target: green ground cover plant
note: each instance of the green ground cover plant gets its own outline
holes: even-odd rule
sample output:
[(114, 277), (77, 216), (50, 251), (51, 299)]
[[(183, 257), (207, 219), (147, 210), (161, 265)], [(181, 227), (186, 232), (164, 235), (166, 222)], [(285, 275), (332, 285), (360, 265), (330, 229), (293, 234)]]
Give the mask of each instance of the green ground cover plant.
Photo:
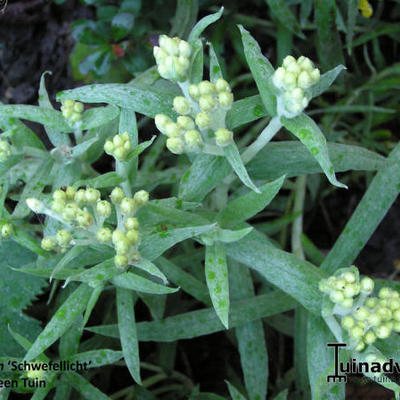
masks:
[[(380, 365), (390, 358), (399, 362), (400, 300), (398, 281), (362, 277), (353, 263), (398, 195), (400, 176), (400, 146), (392, 141), (375, 147), (362, 141), (340, 140), (353, 112), (367, 113), (369, 120), (354, 128), (354, 132), (395, 119), (396, 110), (373, 105), (384, 98), (391, 105), (398, 99), (398, 93), (369, 92), (368, 104), (353, 104), (359, 94), (342, 93), (346, 66), (335, 57), (321, 64), (321, 69), (307, 56), (288, 52), (272, 65), (250, 30), (237, 25), (244, 61), (259, 93), (236, 98), (235, 85), (225, 73), (230, 74), (229, 59), (203, 37), (205, 29), (221, 22), (223, 7), (177, 36), (161, 35), (153, 49), (154, 65), (127, 83), (91, 84), (60, 92), (57, 97), (61, 110), (54, 109), (46, 90), (46, 72), (39, 83), (38, 105), (0, 105), (0, 224), (1, 228), (0, 309), (0, 376), (18, 382), (18, 387), (1, 390), (0, 399), (12, 398), (15, 393), (30, 393), (35, 400), (51, 397), (55, 399), (224, 399), (224, 393), (207, 393), (183, 373), (174, 370), (177, 342), (222, 331), (237, 349), (241, 373), (227, 368), (225, 394), (233, 399), (345, 399), (345, 384), (327, 382), (326, 377), (334, 373), (333, 353), (325, 344), (341, 340), (349, 344), (341, 357)], [(305, 200), (324, 179), (326, 190), (352, 190), (351, 172), (336, 178), (336, 172), (366, 171), (368, 188), (328, 255), (323, 255), (303, 232)], [(281, 379), (271, 379), (265, 324), (294, 338), (293, 367)], [(88, 371), (13, 371), (9, 361), (47, 364), (51, 361), (90, 362)], [(122, 389), (106, 393), (92, 382), (96, 376), (115, 370), (129, 371)], [(279, 20), (287, 20), (288, 34), (304, 35), (289, 7), (277, 7), (274, 1), (267, 1)], [(360, 85), (389, 85), (400, 73), (396, 63)], [(43, 293), (47, 293), (48, 320), (40, 321), (25, 311)], [(371, 17), (367, 3), (349, 2), (349, 22), (359, 6), (365, 18)], [(157, 356), (144, 359), (141, 355), (144, 342), (157, 343)], [(42, 140), (22, 119), (42, 125), (47, 136)], [(399, 398), (400, 386), (393, 380), (379, 382)], [(316, 5), (315, 14), (326, 21), (330, 5)], [(284, 212), (267, 221), (264, 217), (272, 204)], [(338, 92), (340, 100), (330, 107), (323, 93)], [(312, 9), (311, 1), (301, 3), (302, 18), (306, 21)], [(336, 124), (338, 119), (343, 124), (326, 139), (323, 129)], [(147, 138), (140, 134), (145, 124), (152, 124), (154, 135)], [(24, 382), (46, 381), (44, 387), (24, 387)], [(347, 51), (352, 52), (354, 26), (348, 34)], [(290, 247), (281, 239), (291, 224)], [(271, 140), (284, 130), (291, 140)], [(136, 311), (145, 307), (148, 318), (138, 319)], [(103, 158), (112, 166), (105, 171), (98, 167)], [(292, 46), (278, 41), (280, 54)], [(384, 375), (380, 372), (367, 373), (371, 380)], [(313, 116), (325, 112), (321, 124)], [(307, 111), (312, 103), (320, 107)], [(179, 13), (193, 9), (180, 7)]]

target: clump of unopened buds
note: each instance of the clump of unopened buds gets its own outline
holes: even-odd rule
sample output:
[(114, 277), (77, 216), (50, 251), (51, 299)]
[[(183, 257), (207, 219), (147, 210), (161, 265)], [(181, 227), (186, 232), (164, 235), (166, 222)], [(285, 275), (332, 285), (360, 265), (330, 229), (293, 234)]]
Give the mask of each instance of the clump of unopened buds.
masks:
[(173, 109), (179, 115), (176, 122), (164, 114), (158, 114), (155, 118), (155, 123), (160, 132), (168, 137), (167, 142), (167, 147), (173, 154), (181, 154), (187, 152), (198, 152), (202, 150), (204, 144), (208, 143), (212, 144), (212, 139), (208, 133), (210, 129), (213, 133), (215, 144), (221, 147), (229, 145), (233, 140), (233, 132), (225, 129), (225, 120), (226, 112), (231, 108), (233, 101), (233, 96), (228, 82), (220, 78), (213, 82), (204, 80), (197, 84), (191, 84), (188, 88), (188, 97), (180, 96), (175, 97), (173, 101)]
[(6, 160), (11, 154), (11, 147), (8, 141), (3, 139), (0, 139), (0, 162), (2, 162)]
[(2, 224), (0, 228), (1, 238), (6, 239), (10, 238), (13, 233), (14, 233), (14, 229), (11, 223), (7, 222), (6, 222)]
[(63, 101), (61, 107), (62, 114), (67, 121), (71, 124), (75, 124), (81, 120), (82, 118), (82, 114), (84, 110), (84, 105), (81, 103), (70, 99), (66, 99), (68, 100)]
[(338, 318), (342, 329), (346, 332), (350, 340), (350, 345), (357, 351), (363, 351), (367, 346), (372, 344), (378, 339), (385, 339), (389, 337), (392, 332), (400, 332), (400, 293), (388, 287), (384, 287), (379, 290), (377, 298), (372, 295), (374, 288), (374, 281), (368, 277), (359, 278), (358, 271), (353, 267), (344, 270), (339, 274), (320, 281), (319, 287), (321, 291), (329, 296), (329, 300), (335, 305), (332, 309), (332, 315)]
[(132, 147), (130, 138), (128, 133), (125, 132), (121, 135), (115, 135), (112, 140), (107, 140), (104, 145), (104, 149), (106, 153), (112, 156), (119, 161), (125, 161)]
[(156, 60), (160, 76), (166, 79), (178, 82), (183, 82), (187, 80), (190, 63), (191, 47), (189, 43), (177, 37), (171, 38), (165, 35), (161, 35), (159, 38), (159, 46), (155, 46), (153, 49), (153, 53)]
[(307, 106), (311, 98), (310, 87), (318, 82), (320, 78), (320, 73), (319, 69), (314, 67), (313, 64), (309, 58), (301, 56), (296, 60), (293, 56), (287, 56), (283, 61), (282, 66), (276, 69), (273, 75), (272, 80), (274, 84), (280, 91), (280, 96), (278, 96), (278, 113), (288, 117), (292, 117), (302, 112)]
[[(123, 268), (140, 259), (138, 248), (140, 242), (139, 225), (138, 221), (134, 216), (138, 209), (146, 204), (149, 199), (148, 192), (141, 190), (135, 193), (133, 197), (128, 197), (121, 188), (117, 187), (112, 190), (109, 201), (101, 199), (101, 194), (97, 189), (89, 188), (76, 190), (72, 187), (68, 187), (64, 190), (56, 190), (52, 195), (52, 201), (48, 204), (32, 197), (26, 200), (28, 206), (33, 212), (45, 214), (61, 222), (66, 227), (58, 230), (54, 236), (43, 237), (41, 244), (42, 248), (47, 251), (65, 252), (70, 246), (86, 243), (101, 243), (114, 247), (116, 254), (114, 260), (116, 267)], [(111, 215), (114, 207), (118, 225), (114, 227), (106, 221)]]

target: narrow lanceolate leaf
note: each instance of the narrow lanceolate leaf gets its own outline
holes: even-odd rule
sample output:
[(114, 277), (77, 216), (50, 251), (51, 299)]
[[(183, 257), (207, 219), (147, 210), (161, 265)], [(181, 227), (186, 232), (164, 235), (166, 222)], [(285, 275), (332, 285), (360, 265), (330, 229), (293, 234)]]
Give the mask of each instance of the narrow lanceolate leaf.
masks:
[(287, 129), (299, 138), (299, 139), (308, 149), (318, 162), (330, 182), (334, 185), (340, 187), (347, 188), (347, 186), (336, 180), (334, 168), (329, 158), (329, 155), (326, 140), (323, 134), (315, 122), (304, 113), (296, 117), (290, 119), (283, 117), (281, 121), (285, 127)]
[(208, 43), (209, 47), (210, 67), (210, 79), (213, 83), (214, 82), (218, 79), (223, 77), (220, 64), (219, 63), (218, 58), (216, 54), (213, 46), (212, 43)]
[(325, 277), (320, 270), (307, 261), (302, 260), (287, 252), (274, 248), (265, 236), (253, 229), (252, 232), (239, 241), (231, 244), (225, 244), (226, 255), (240, 262), (257, 271), (265, 277), (268, 281), (293, 297), (307, 309), (311, 312), (319, 315), (321, 311), (321, 298), (318, 286), (320, 279)]
[(278, 395), (273, 398), (273, 400), (287, 400), (288, 393), (288, 389), (285, 389), (278, 394)]
[(187, 201), (202, 201), (206, 195), (218, 185), (223, 179), (232, 170), (225, 157), (220, 157), (207, 154), (201, 154), (196, 157), (194, 162), (186, 173), (182, 177), (179, 188), (179, 197)]
[[(139, 322), (137, 326), (139, 341), (147, 341), (170, 342), (182, 339), (188, 339), (225, 330), (225, 328), (216, 314), (214, 308), (209, 308), (201, 310), (193, 311), (166, 318), (160, 321), (146, 322)], [(258, 296), (243, 300), (232, 302), (230, 310), (230, 328), (236, 327), (245, 323), (281, 313), (294, 308), (297, 303), (289, 296), (280, 291), (274, 291), (267, 294)], [(85, 330), (103, 335), (118, 338), (118, 325), (103, 325), (87, 328)]]
[[(238, 343), (240, 358), (246, 389), (250, 400), (265, 399), (267, 394), (268, 372), (268, 355), (265, 340), (263, 324), (261, 320), (257, 320), (238, 326), (235, 331)], [(230, 268), (230, 278), (232, 299), (249, 298), (254, 297), (254, 289), (249, 269), (233, 261), (229, 264)]]
[(244, 165), (242, 160), (238, 148), (234, 142), (223, 148), (224, 153), (229, 163), (241, 181), (245, 185), (257, 193), (260, 193), (260, 191), (254, 184), (250, 178)]
[(69, 250), (67, 252), (63, 257), (57, 264), (54, 268), (54, 269), (50, 277), (50, 282), (54, 277), (54, 276), (64, 268), (69, 263), (76, 258), (87, 249), (83, 246), (74, 246)]
[(216, 233), (216, 240), (218, 240), (225, 243), (230, 243), (235, 242), (241, 239), (251, 232), (253, 229), (252, 225), (250, 227), (237, 230), (235, 230), (223, 229), (219, 228)]
[(228, 272), (225, 251), (221, 242), (216, 242), (210, 246), (206, 246), (205, 263), (205, 268), (206, 280), (213, 306), (217, 314), (224, 326), (228, 329), (229, 325), (229, 285)]
[(241, 33), (245, 56), (248, 63), (262, 100), (266, 109), (271, 116), (276, 116), (276, 98), (274, 94), (270, 78), (274, 72), (274, 69), (268, 59), (263, 55), (257, 42), (250, 34), (250, 33), (241, 26), (239, 26)]
[(196, 41), (207, 27), (216, 21), (220, 18), (223, 12), (224, 8), (222, 6), (221, 9), (216, 13), (204, 17), (199, 21), (197, 23), (193, 28), (188, 38), (188, 42), (191, 44)]
[(261, 194), (251, 192), (232, 201), (218, 214), (217, 220), (220, 225), (225, 226), (233, 226), (250, 218), (264, 209), (269, 204), (279, 191), (284, 181), (285, 177), (284, 175), (276, 180), (259, 187)]
[(176, 244), (186, 239), (201, 235), (215, 227), (215, 224), (208, 224), (210, 225), (197, 226), (173, 229), (145, 236), (142, 241), (139, 250), (141, 255), (151, 261), (155, 260), (167, 250)]
[(49, 127), (60, 132), (71, 132), (72, 130), (66, 122), (60, 111), (43, 107), (28, 105), (0, 105), (0, 116), (24, 119), (27, 120), (39, 123), (47, 127)]
[[(128, 132), (133, 149), (139, 150), (138, 141), (138, 132), (137, 121), (135, 112), (131, 110), (126, 108), (121, 109), (119, 124), (119, 132), (121, 133)], [(132, 184), (136, 177), (138, 165), (138, 156), (141, 151), (136, 154), (131, 156), (127, 162), (126, 160), (129, 180)], [(154, 138), (150, 141), (144, 143), (150, 142), (149, 145), (153, 142)], [(143, 147), (143, 144), (139, 145)], [(148, 147), (146, 146), (143, 150)]]
[[(51, 71), (45, 71), (42, 75), (40, 80), (39, 95), (38, 102), (40, 107), (51, 109), (53, 110), (53, 107), (49, 99), (45, 84), (45, 77), (47, 73), (51, 75)], [(52, 144), (56, 147), (60, 145), (70, 145), (70, 140), (68, 135), (62, 134), (53, 128), (49, 127), (45, 127), (46, 132)]]
[(231, 109), (228, 112), (226, 118), (226, 122), (228, 129), (233, 129), (240, 126), (258, 119), (268, 115), (267, 111), (266, 111), (261, 98), (260, 95), (255, 95), (234, 102)]
[(332, 84), (341, 72), (347, 68), (345, 66), (340, 64), (327, 72), (321, 75), (320, 79), (316, 84), (311, 87), (312, 97), (317, 97), (327, 90)]
[(133, 264), (134, 266), (147, 272), (150, 274), (159, 278), (163, 281), (164, 284), (168, 284), (168, 280), (166, 277), (155, 264), (145, 258), (141, 258), (141, 259)]
[(68, 372), (64, 374), (66, 382), (82, 395), (84, 399), (91, 400), (112, 400), (102, 392), (83, 377), (79, 374), (74, 372)]
[(358, 1), (356, 0), (349, 0), (347, 4), (347, 26), (346, 45), (348, 54), (351, 55), (352, 51), (352, 43), (354, 35), (354, 29), (356, 25), (356, 21), (358, 13)]
[(174, 113), (171, 110), (171, 105), (173, 101), (174, 95), (151, 88), (145, 89), (126, 84), (98, 84), (94, 85), (89, 85), (70, 90), (59, 92), (57, 96), (58, 101), (68, 99), (72, 99), (89, 103), (106, 103), (133, 110), (150, 117), (154, 117), (156, 114), (163, 113), (173, 117)]
[(96, 128), (100, 126), (108, 123), (116, 119), (119, 115), (119, 111), (117, 107), (112, 105), (104, 107), (97, 107), (89, 109), (83, 113), (81, 123), (81, 129), (86, 130)]
[(133, 293), (127, 289), (117, 288), (117, 303), (118, 325), (120, 336), (122, 350), (125, 362), (132, 377), (137, 383), (141, 384), (139, 351), (134, 310)]
[(123, 357), (123, 353), (121, 351), (117, 351), (109, 349), (101, 349), (97, 350), (93, 350), (72, 355), (69, 359), (70, 362), (74, 362), (87, 363), (88, 368), (97, 368), (106, 365), (112, 364), (117, 361), (118, 361)]
[(151, 281), (131, 272), (127, 272), (113, 277), (111, 281), (117, 286), (123, 288), (141, 292), (145, 293), (156, 294), (164, 294), (173, 293), (180, 289), (178, 288), (172, 288), (155, 283)]
[(247, 400), (245, 396), (240, 393), (238, 389), (235, 388), (228, 380), (225, 381), (228, 387), (229, 392), (232, 400)]
[(279, 0), (266, 0), (266, 1), (270, 8), (272, 14), (289, 30), (301, 38), (305, 40), (305, 37), (301, 31), (300, 26), (297, 19), (288, 6), (287, 3)]
[(399, 143), (390, 154), (386, 166), (379, 171), (375, 176), (362, 199), (338, 239), (321, 266), (323, 270), (330, 274), (340, 267), (351, 265), (359, 253), (365, 245), (399, 194), (400, 186), (400, 144)]
[[(247, 164), (247, 169), (249, 173), (254, 179), (261, 180), (266, 180), (275, 179), (284, 174), (288, 177), (292, 177), (318, 173), (322, 172), (321, 168), (316, 160), (303, 144), (297, 141), (270, 142), (258, 153), (256, 157)], [(361, 147), (336, 143), (331, 143), (327, 142), (329, 157), (334, 167), (335, 171), (342, 172), (350, 170), (373, 171), (378, 170), (386, 165), (386, 161), (385, 157)]]
[(42, 353), (64, 334), (73, 323), (84, 311), (91, 294), (90, 288), (86, 285), (82, 284), (73, 292), (57, 311), (35, 341), (27, 353), (24, 359), (30, 361)]

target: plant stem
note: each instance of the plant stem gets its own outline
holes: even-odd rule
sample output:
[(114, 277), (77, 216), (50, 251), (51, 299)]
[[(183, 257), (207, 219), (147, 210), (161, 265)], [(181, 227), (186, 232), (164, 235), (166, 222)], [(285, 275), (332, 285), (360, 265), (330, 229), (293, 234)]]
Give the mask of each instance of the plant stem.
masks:
[(131, 187), (129, 183), (127, 167), (127, 164), (122, 161), (116, 160), (116, 171), (120, 176), (124, 178), (124, 180), (121, 184), (121, 186), (125, 193), (127, 197), (131, 197), (132, 195)]
[(292, 253), (299, 257), (299, 258), (304, 259), (304, 254), (302, 246), (301, 239), (303, 220), (303, 211), (305, 195), (306, 183), (306, 176), (299, 176), (296, 181), (295, 198), (294, 202), (293, 213), (300, 213), (293, 223), (292, 228), (291, 243)]
[(267, 126), (261, 133), (257, 139), (244, 151), (242, 157), (243, 163), (246, 164), (255, 157), (260, 150), (266, 146), (266, 145), (279, 130), (282, 126), (281, 122), (279, 117), (273, 117)]

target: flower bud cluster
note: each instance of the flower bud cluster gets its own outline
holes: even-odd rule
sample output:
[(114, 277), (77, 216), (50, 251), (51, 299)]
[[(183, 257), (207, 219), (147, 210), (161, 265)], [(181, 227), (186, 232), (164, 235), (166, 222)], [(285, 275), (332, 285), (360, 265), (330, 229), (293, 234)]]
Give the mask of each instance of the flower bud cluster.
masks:
[[(125, 267), (131, 262), (140, 258), (138, 248), (140, 241), (139, 224), (134, 215), (137, 210), (148, 202), (149, 196), (148, 192), (141, 190), (135, 193), (133, 197), (126, 196), (123, 190), (118, 187), (114, 188), (110, 195), (111, 202), (101, 199), (101, 194), (97, 189), (89, 188), (76, 190), (70, 186), (64, 190), (56, 190), (52, 195), (52, 201), (48, 206), (39, 200), (31, 198), (26, 200), (29, 208), (36, 213), (43, 213), (58, 220), (66, 225), (66, 229), (59, 230), (54, 237), (50, 236), (43, 238), (41, 245), (44, 250), (62, 252), (72, 245), (78, 244), (80, 240), (98, 242), (112, 246), (116, 253), (114, 260), (117, 267)], [(117, 228), (113, 229), (110, 224), (104, 225), (106, 219), (112, 215), (112, 206), (114, 206), (118, 222)]]
[(274, 72), (272, 80), (275, 86), (281, 90), (282, 94), (281, 98), (286, 111), (292, 114), (298, 114), (306, 108), (311, 98), (311, 96), (308, 90), (310, 87), (318, 82), (320, 78), (320, 69), (314, 68), (313, 64), (309, 58), (301, 56), (296, 60), (293, 56), (286, 56), (281, 66)]
[(189, 43), (177, 37), (171, 38), (165, 35), (161, 35), (159, 38), (159, 46), (155, 46), (153, 49), (153, 53), (156, 60), (160, 76), (173, 81), (182, 82), (186, 81), (190, 64), (191, 47)]
[(333, 310), (339, 314), (341, 327), (346, 331), (356, 351), (362, 351), (367, 346), (372, 344), (378, 339), (387, 339), (393, 331), (400, 332), (400, 293), (387, 287), (383, 287), (379, 292), (377, 298), (371, 295), (374, 289), (374, 282), (370, 277), (364, 277), (360, 281), (354, 272), (345, 272), (338, 276), (332, 276), (327, 279), (321, 280), (319, 287), (321, 291), (329, 295), (329, 299), (337, 305)]
[[(214, 125), (222, 125), (215, 122), (222, 117), (222, 124), (223, 126), (226, 112), (232, 107), (233, 97), (229, 84), (223, 79), (217, 79), (215, 83), (205, 80), (197, 84), (191, 84), (188, 89), (188, 93), (190, 97), (178, 96), (173, 99), (173, 108), (179, 115), (175, 123), (171, 118), (164, 114), (159, 114), (155, 116), (155, 123), (159, 131), (168, 137), (166, 145), (169, 150), (175, 154), (181, 154), (187, 152), (199, 152), (208, 138), (206, 131)], [(223, 147), (229, 144), (233, 141), (233, 132), (223, 128), (219, 128), (214, 130), (214, 135), (216, 144)]]
[(2, 162), (6, 160), (11, 154), (11, 147), (8, 141), (6, 140), (0, 139), (0, 162)]
[(358, 8), (361, 12), (362, 16), (366, 18), (371, 18), (371, 17), (373, 14), (373, 9), (371, 5), (368, 1), (369, 0), (359, 0), (358, 3)]
[(131, 149), (131, 141), (128, 133), (125, 132), (121, 135), (115, 135), (112, 140), (107, 140), (104, 145), (104, 149), (106, 153), (112, 156), (119, 161), (125, 161)]
[(8, 222), (5, 222), (1, 227), (1, 237), (4, 239), (8, 239), (14, 232), (14, 230), (12, 224)]
[(82, 118), (82, 114), (84, 110), (84, 107), (82, 103), (69, 99), (68, 99), (64, 101), (63, 100), (61, 108), (62, 114), (70, 123), (75, 123), (81, 120)]

